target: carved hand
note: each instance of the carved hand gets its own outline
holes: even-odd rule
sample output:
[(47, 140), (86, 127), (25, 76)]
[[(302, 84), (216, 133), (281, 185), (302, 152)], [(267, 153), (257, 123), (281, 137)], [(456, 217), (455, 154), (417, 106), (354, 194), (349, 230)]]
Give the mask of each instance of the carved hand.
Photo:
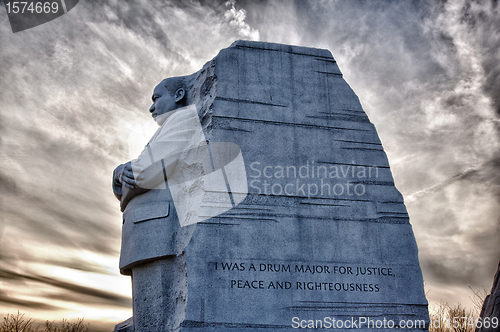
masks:
[(119, 200), (121, 200), (122, 192), (122, 182), (121, 180), (122, 174), (125, 164), (120, 164), (122, 165), (117, 166), (113, 172), (113, 177), (112, 186), (115, 197)]
[(127, 187), (131, 189), (135, 189), (137, 185), (135, 180), (134, 175), (132, 168), (131, 162), (126, 162), (128, 163), (124, 164), (123, 170), (121, 176), (121, 183)]

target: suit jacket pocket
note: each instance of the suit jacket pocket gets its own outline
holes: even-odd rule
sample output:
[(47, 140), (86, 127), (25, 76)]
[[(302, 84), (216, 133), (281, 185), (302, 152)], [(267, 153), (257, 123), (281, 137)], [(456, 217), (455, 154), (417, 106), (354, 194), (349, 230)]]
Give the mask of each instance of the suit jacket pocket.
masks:
[(157, 202), (159, 203), (148, 204), (136, 206), (135, 205), (133, 209), (129, 209), (124, 212), (124, 218), (125, 222), (130, 222), (137, 223), (144, 222), (149, 220), (167, 217), (169, 214), (169, 210), (170, 202)]

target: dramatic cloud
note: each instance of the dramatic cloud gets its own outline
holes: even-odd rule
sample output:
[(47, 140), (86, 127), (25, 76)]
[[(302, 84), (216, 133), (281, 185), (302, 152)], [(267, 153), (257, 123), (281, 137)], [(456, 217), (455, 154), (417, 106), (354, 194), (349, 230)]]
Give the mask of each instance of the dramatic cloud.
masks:
[[(99, 304), (101, 305), (109, 302), (114, 305), (121, 305), (128, 308), (131, 304), (130, 298), (128, 297), (118, 295), (111, 292), (95, 289), (96, 288), (87, 287), (51, 278), (34, 275), (25, 275), (6, 270), (0, 270), (0, 277), (11, 282), (18, 282), (22, 283), (29, 281), (52, 286), (69, 292), (49, 294), (45, 295), (50, 298), (73, 302), (81, 302), (91, 304)], [(51, 306), (37, 302), (37, 306), (44, 309), (51, 308)], [(18, 305), (27, 306), (34, 306), (33, 302), (24, 301), (24, 304), (20, 303)]]
[[(376, 127), (389, 158), (396, 184), (405, 197), (419, 247), (421, 263), (430, 300), (468, 303), (469, 286), (489, 288), (500, 256), (500, 130), (499, 126), (500, 106), (500, 6), (497, 1), (226, 1), (145, 1), (128, 2), (116, 1), (82, 1), (69, 13), (44, 25), (15, 34), (11, 32), (5, 11), (0, 8), (0, 120), (1, 142), (0, 177), (2, 209), (0, 223), (0, 285), (0, 313), (26, 309), (44, 319), (51, 310), (56, 316), (67, 303), (81, 302), (72, 312), (108, 326), (131, 315), (126, 309), (130, 292), (128, 278), (118, 276), (117, 261), (120, 245), (121, 216), (110, 188), (110, 175), (115, 166), (129, 158), (129, 133), (155, 127), (148, 114), (152, 89), (164, 77), (193, 73), (236, 39), (252, 39), (330, 49), (346, 79), (359, 96), (365, 110)], [(124, 286), (108, 289), (102, 284), (111, 280), (124, 280)], [(97, 304), (117, 310), (103, 314), (92, 310)], [(40, 291), (36, 297), (23, 289), (27, 283)]]

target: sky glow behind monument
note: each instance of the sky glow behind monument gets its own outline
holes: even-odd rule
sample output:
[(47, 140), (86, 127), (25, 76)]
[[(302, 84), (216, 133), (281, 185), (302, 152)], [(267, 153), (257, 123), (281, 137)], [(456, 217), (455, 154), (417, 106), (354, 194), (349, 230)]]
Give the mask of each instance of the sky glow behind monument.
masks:
[[(100, 325), (108, 327), (130, 316), (130, 280), (118, 274), (121, 216), (111, 190), (111, 171), (121, 161), (137, 155), (157, 127), (148, 112), (152, 89), (162, 78), (193, 73), (236, 39), (249, 39), (329, 49), (377, 130), (389, 159), (396, 185), (404, 196), (419, 249), (420, 261), (430, 301), (460, 302), (471, 307), (469, 286), (489, 289), (500, 255), (499, 158), (500, 70), (498, 50), (500, 46), (500, 6), (488, 1), (473, 2), (459, 1), (441, 4), (436, 1), (402, 2), (371, 1), (293, 2), (175, 2), (141, 1), (136, 5), (111, 0), (107, 5), (82, 0), (71, 12), (49, 23), (15, 34), (11, 31), (5, 10), (0, 9), (0, 88), (2, 210), (0, 224), (0, 314), (20, 310), (29, 316), (42, 319), (84, 317), (97, 329)], [(123, 135), (134, 129), (142, 137)]]

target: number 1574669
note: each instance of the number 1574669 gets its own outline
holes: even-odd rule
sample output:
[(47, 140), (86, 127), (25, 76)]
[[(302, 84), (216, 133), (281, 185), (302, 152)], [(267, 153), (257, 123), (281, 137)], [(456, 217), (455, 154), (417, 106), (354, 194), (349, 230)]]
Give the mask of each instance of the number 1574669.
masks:
[(39, 14), (46, 13), (44, 14), (53, 13), (57, 13), (59, 9), (59, 3), (55, 1), (53, 2), (17, 2), (7, 2), (5, 3), (8, 14), (15, 14), (19, 13), (23, 14), (28, 12), (34, 14), (34, 13)]

